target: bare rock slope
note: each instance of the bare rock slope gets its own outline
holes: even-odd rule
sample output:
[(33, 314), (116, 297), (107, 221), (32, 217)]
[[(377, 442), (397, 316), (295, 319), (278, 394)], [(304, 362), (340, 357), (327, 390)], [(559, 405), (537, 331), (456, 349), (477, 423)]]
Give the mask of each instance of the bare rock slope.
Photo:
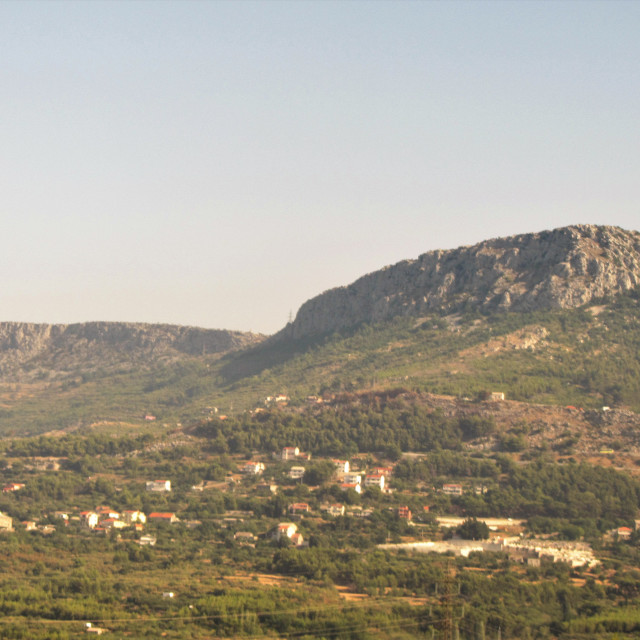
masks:
[(640, 286), (640, 233), (609, 226), (576, 225), (554, 230), (489, 240), (471, 246), (425, 253), (415, 260), (407, 260), (362, 277), (350, 285), (330, 290), (304, 303), (293, 322), (276, 335), (274, 339), (297, 338), (326, 333), (358, 325), (363, 322), (375, 323), (401, 315), (416, 315), (437, 312), (451, 313), (470, 308), (492, 311), (525, 311), (579, 307), (603, 296), (622, 292)]

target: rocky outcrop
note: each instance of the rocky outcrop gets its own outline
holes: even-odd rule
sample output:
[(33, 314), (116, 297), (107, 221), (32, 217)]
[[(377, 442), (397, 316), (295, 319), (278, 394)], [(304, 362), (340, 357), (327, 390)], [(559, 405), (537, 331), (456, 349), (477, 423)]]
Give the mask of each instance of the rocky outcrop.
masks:
[(239, 349), (263, 340), (263, 336), (256, 334), (222, 330), (213, 330), (171, 325), (156, 325), (137, 323), (100, 322), (60, 325), (2, 322), (0, 326), (0, 374), (4, 377), (22, 376), (30, 371), (45, 370), (50, 374), (76, 369), (87, 370), (131, 364), (138, 366), (155, 361), (187, 356), (219, 354)]
[(416, 316), (436, 312), (451, 313), (473, 308), (489, 311), (525, 311), (579, 307), (596, 298), (625, 291), (640, 286), (640, 233), (607, 226), (577, 225), (549, 231), (489, 240), (476, 245), (445, 251), (433, 251), (364, 276), (351, 285), (330, 290), (304, 303), (293, 321), (274, 338), (294, 338), (322, 334), (358, 325), (363, 322), (374, 323), (402, 315)]

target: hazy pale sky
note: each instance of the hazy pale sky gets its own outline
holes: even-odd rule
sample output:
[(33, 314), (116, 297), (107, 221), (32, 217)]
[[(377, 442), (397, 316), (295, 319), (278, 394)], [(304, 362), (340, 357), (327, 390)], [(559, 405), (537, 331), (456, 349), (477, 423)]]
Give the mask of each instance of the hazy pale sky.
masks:
[(640, 229), (640, 2), (505, 2), (190, 1), (37, 2), (4, 0), (0, 5), (0, 279), (0, 320), (63, 323), (97, 320), (161, 322), (272, 333), (280, 328), (306, 299), (378, 268), (431, 250), (583, 222)]

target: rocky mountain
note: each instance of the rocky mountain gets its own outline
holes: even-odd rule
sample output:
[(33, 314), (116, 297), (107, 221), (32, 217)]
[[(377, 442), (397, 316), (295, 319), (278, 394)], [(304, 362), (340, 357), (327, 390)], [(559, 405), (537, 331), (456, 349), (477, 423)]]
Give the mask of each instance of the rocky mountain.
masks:
[(48, 377), (74, 369), (85, 371), (100, 368), (136, 366), (188, 356), (219, 354), (239, 349), (262, 340), (263, 336), (256, 334), (222, 330), (213, 330), (171, 325), (158, 325), (137, 323), (95, 322), (61, 325), (2, 322), (0, 326), (0, 375), (4, 380), (28, 377), (46, 371)]
[(527, 311), (575, 308), (607, 295), (623, 292), (640, 286), (640, 233), (610, 226), (576, 225), (554, 230), (489, 240), (471, 246), (428, 252), (413, 260), (407, 260), (362, 277), (350, 285), (330, 290), (304, 303), (293, 322), (276, 335), (276, 340), (323, 334), (355, 326), (363, 322), (376, 323), (398, 316), (418, 316), (433, 312), (453, 313), (473, 308), (485, 311)]

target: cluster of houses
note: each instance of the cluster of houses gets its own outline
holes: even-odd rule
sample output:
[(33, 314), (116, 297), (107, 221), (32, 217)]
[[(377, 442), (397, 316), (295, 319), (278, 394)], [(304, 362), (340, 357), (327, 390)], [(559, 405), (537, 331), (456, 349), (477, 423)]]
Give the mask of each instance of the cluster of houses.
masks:
[[(142, 531), (146, 522), (160, 522), (175, 523), (179, 521), (175, 513), (167, 512), (154, 512), (146, 514), (139, 510), (126, 510), (119, 512), (107, 506), (99, 506), (92, 510), (83, 511), (78, 515), (72, 515), (72, 512), (60, 511), (55, 511), (52, 517), (61, 520), (66, 527), (70, 522), (75, 521), (81, 526), (99, 532), (107, 532), (113, 529), (119, 529), (130, 527)], [(146, 482), (146, 490), (150, 492), (171, 492), (171, 480), (155, 480)], [(39, 525), (36, 521), (27, 520), (20, 523), (28, 531), (39, 531), (46, 534), (55, 531), (56, 526), (52, 524)], [(0, 512), (0, 531), (12, 531), (12, 519)], [(9, 483), (3, 487), (3, 493), (10, 493), (21, 490), (26, 486), (22, 483)]]
[[(344, 491), (351, 489), (360, 494), (364, 488), (376, 487), (383, 491), (388, 490), (388, 480), (392, 473), (392, 467), (375, 467), (368, 473), (354, 472), (350, 470), (350, 462), (346, 460), (332, 459), (336, 469), (336, 479)], [(278, 458), (283, 461), (307, 461), (311, 459), (311, 455), (300, 451), (299, 447), (287, 446), (280, 451)], [(249, 461), (240, 466), (240, 471), (246, 475), (261, 475), (266, 470), (263, 462)], [(293, 480), (300, 480), (305, 476), (306, 468), (301, 465), (293, 465), (288, 471), (288, 477)]]

